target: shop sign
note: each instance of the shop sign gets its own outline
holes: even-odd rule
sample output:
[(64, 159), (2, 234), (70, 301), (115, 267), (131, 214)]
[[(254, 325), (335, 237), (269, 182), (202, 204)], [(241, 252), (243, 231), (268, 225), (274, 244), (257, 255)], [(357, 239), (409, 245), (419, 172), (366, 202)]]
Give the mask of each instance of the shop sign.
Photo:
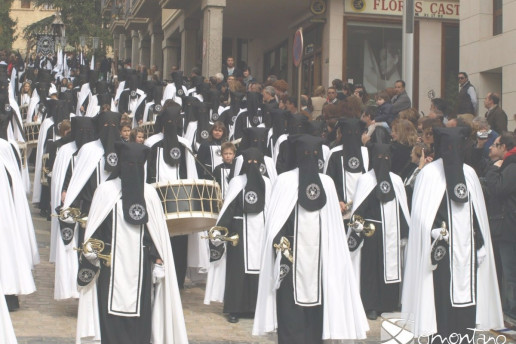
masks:
[[(402, 16), (403, 10), (404, 0), (346, 0), (345, 5), (345, 13), (357, 13), (383, 15), (398, 16)], [(416, 0), (414, 5), (416, 18), (443, 19), (450, 19), (459, 20), (459, 10), (460, 6), (458, 1), (432, 1)]]

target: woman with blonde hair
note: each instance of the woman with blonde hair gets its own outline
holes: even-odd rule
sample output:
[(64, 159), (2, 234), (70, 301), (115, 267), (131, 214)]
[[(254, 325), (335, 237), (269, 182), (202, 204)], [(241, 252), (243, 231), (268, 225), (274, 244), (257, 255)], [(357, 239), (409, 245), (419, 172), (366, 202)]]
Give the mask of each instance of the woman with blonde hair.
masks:
[(316, 87), (313, 93), (313, 97), (311, 97), (313, 109), (312, 116), (312, 120), (316, 119), (318, 117), (322, 114), (322, 109), (326, 100), (326, 91), (324, 87), (325, 86), (319, 85), (321, 86)]
[(32, 94), (32, 90), (31, 83), (27, 82), (24, 82), (20, 91), (20, 95), (19, 104), (23, 119), (25, 119)]
[(413, 124), (409, 120), (401, 119), (397, 119), (392, 124), (392, 129), (391, 133), (392, 141), (392, 172), (398, 174), (403, 178), (404, 174), (409, 166), (412, 158), (410, 157), (413, 146), (417, 143), (418, 136), (417, 135), (417, 131)]

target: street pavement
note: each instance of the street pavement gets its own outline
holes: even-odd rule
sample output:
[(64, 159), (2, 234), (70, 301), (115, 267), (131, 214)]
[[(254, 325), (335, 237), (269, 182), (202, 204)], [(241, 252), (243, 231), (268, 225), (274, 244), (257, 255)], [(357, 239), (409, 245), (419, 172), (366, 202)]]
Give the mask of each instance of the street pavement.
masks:
[[(54, 265), (48, 262), (50, 237), (50, 223), (40, 216), (38, 210), (31, 207), (41, 259), (41, 263), (36, 268), (34, 273), (37, 289), (35, 293), (20, 297), (20, 310), (10, 313), (16, 335), (20, 344), (70, 344), (74, 343), (76, 325), (77, 305), (77, 300), (56, 301), (53, 297), (54, 273)], [(263, 337), (256, 337), (251, 335), (252, 325), (252, 319), (242, 319), (236, 324), (228, 323), (222, 312), (222, 304), (214, 303), (208, 306), (203, 304), (205, 284), (194, 284), (187, 281), (185, 288), (181, 293), (183, 308), (189, 340), (193, 344), (215, 344), (276, 343), (275, 336)], [(371, 330), (366, 341), (356, 341), (355, 344), (364, 343), (380, 343), (380, 320), (370, 322)], [(352, 343), (352, 341), (347, 341), (343, 343)]]

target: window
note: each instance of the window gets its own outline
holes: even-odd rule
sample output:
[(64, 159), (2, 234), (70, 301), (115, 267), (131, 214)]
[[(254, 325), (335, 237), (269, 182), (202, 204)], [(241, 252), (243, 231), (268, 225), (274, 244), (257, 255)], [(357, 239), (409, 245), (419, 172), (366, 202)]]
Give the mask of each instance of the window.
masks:
[(498, 35), (502, 33), (503, 31), (503, 0), (493, 0), (493, 35)]
[(21, 8), (30, 8), (30, 0), (21, 0)]
[(402, 53), (401, 49), (402, 41), (402, 30), (398, 25), (361, 23), (349, 23), (347, 27), (347, 56), (346, 77), (350, 82), (355, 84), (359, 83), (365, 86), (367, 93), (372, 94), (393, 86), (396, 80), (401, 79), (402, 59)]
[(265, 53), (264, 58), (264, 75), (263, 80), (266, 80), (269, 75), (276, 75), (280, 79), (287, 80), (288, 65), (287, 61), (288, 41), (284, 41), (282, 44), (276, 47), (272, 50)]

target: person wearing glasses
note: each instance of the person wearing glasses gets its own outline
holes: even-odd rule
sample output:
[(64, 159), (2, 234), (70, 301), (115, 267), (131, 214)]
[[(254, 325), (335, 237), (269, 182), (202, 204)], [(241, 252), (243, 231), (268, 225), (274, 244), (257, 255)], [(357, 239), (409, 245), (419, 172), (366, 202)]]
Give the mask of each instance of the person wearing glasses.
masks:
[(478, 110), (478, 99), (476, 91), (473, 85), (469, 81), (467, 73), (463, 72), (458, 73), (459, 88), (459, 92), (457, 106), (457, 114), (471, 114), (476, 115)]

